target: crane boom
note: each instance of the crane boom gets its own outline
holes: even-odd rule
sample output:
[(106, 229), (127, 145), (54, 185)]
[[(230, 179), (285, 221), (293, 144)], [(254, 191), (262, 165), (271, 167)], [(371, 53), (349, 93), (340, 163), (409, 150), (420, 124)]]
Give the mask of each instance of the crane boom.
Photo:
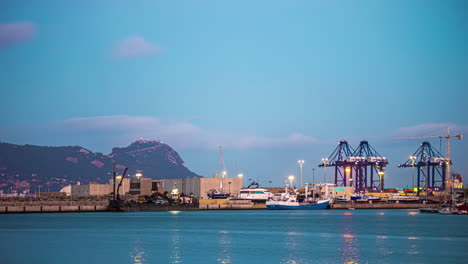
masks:
[(443, 138), (446, 136), (440, 136), (434, 135), (432, 136), (417, 136), (401, 137), (395, 137), (391, 139), (396, 140), (414, 139), (418, 139), (433, 138)]

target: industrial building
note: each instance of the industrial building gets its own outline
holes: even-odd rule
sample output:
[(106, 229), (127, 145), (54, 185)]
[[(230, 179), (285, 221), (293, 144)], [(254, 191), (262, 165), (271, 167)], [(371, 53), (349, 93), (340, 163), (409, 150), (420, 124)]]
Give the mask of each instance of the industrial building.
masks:
[(192, 195), (197, 198), (204, 199), (208, 199), (208, 194), (213, 192), (228, 193), (232, 196), (237, 196), (240, 192), (241, 187), (242, 189), (242, 178), (188, 178), (184, 179), (164, 179), (164, 186), (169, 193), (173, 188), (177, 188), (179, 192), (188, 195)]
[(149, 178), (142, 178), (138, 179), (130, 179), (129, 188), (128, 193), (132, 195), (150, 195), (154, 193), (155, 192), (159, 192), (163, 193), (165, 191), (164, 186), (164, 181), (162, 180), (153, 180)]
[(350, 199), (352, 194), (355, 192), (355, 188), (350, 186), (346, 187), (338, 186), (332, 183), (324, 183), (320, 184), (310, 184), (309, 188), (313, 193), (318, 194), (321, 196), (319, 197), (335, 199), (339, 197), (347, 199)]
[[(109, 184), (105, 184), (91, 183), (82, 185), (79, 183), (76, 185), (71, 185), (70, 191), (72, 196), (95, 196), (108, 195), (112, 193), (113, 191), (113, 185)], [(67, 195), (69, 195), (68, 192)]]
[[(163, 181), (161, 180), (154, 180), (147, 178), (133, 179), (127, 178), (122, 179), (122, 184), (119, 190), (119, 194), (122, 195), (128, 194), (137, 195), (151, 195), (155, 191), (164, 192)], [(114, 190), (113, 179), (111, 179), (108, 184), (100, 184), (93, 182), (86, 184), (80, 184), (68, 186), (63, 188), (61, 192), (65, 192), (67, 195), (78, 196), (99, 196), (112, 194)], [(116, 181), (117, 185), (120, 181), (119, 179)]]

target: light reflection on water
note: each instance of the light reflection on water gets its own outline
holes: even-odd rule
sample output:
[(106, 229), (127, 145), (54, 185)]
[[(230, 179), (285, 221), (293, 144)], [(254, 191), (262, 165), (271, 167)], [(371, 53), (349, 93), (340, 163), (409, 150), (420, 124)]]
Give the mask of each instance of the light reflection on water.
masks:
[(346, 264), (358, 263), (360, 259), (359, 246), (358, 240), (354, 234), (353, 225), (353, 217), (347, 217), (353, 214), (350, 212), (344, 212), (344, 218), (342, 218), (343, 222), (343, 232), (341, 242), (342, 245), (340, 249), (342, 262)]
[(133, 249), (130, 253), (131, 261), (132, 259), (132, 264), (146, 264), (147, 262), (145, 256), (145, 254), (141, 239), (136, 239), (133, 244)]
[[(445, 217), (429, 214), (410, 215), (408, 210), (359, 210), (347, 211), (329, 210), (325, 212), (228, 211), (218, 212), (207, 211), (171, 213), (167, 212), (115, 214), (105, 213), (71, 214), (0, 215), (0, 241), (4, 241), (0, 250), (2, 257), (0, 263), (15, 263), (82, 264), (85, 258), (90, 263), (137, 264), (170, 263), (204, 264), (209, 263), (243, 264), (260, 263), (301, 264), (320, 263), (461, 263), (468, 258), (468, 251), (464, 249), (468, 241), (465, 216)], [(18, 254), (18, 249), (28, 247), (27, 254)]]
[(170, 242), (172, 250), (171, 252), (170, 259), (171, 263), (175, 264), (182, 263), (183, 257), (182, 259), (181, 248), (181, 239), (180, 230), (178, 229), (175, 229), (171, 230), (171, 236)]
[[(283, 257), (282, 261), (279, 263), (286, 264), (300, 264), (309, 262), (304, 256), (303, 252), (305, 251), (305, 247), (314, 246), (309, 243), (304, 243), (304, 230), (301, 226), (296, 224), (294, 219), (290, 219), (288, 223), (286, 232), (284, 233), (285, 237), (285, 248), (287, 251), (287, 255)], [(305, 212), (300, 212), (297, 214), (302, 214)]]
[(230, 234), (228, 230), (220, 230), (219, 233), (218, 245), (219, 245), (219, 252), (218, 256), (217, 261), (222, 264), (227, 264), (231, 263), (231, 239)]

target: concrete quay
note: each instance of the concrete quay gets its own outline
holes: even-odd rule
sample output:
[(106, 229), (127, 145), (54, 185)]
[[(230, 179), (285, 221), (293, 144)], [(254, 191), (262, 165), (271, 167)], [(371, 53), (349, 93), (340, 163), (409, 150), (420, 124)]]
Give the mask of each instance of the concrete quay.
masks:
[(365, 203), (336, 203), (330, 205), (330, 209), (348, 209), (352, 208), (357, 209), (408, 209), (429, 208), (438, 207), (438, 204), (432, 204), (410, 203), (371, 203), (373, 204)]
[(70, 212), (99, 212), (108, 211), (108, 205), (45, 205), (43, 206), (0, 206), (0, 214), (19, 213), (49, 213)]

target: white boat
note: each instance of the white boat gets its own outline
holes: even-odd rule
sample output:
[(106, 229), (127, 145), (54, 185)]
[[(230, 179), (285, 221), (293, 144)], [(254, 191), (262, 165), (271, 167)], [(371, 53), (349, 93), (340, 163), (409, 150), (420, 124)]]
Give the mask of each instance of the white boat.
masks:
[(335, 198), (336, 203), (337, 202), (347, 202), (350, 200), (343, 195), (341, 195)]
[(381, 201), (381, 197), (379, 197), (372, 195), (368, 195), (370, 196), (366, 196), (369, 201)]
[(305, 197), (298, 194), (297, 190), (289, 190), (285, 186), (285, 192), (281, 194), (279, 201), (271, 200), (267, 201), (266, 204), (267, 209), (276, 210), (312, 210), (327, 209), (329, 208), (330, 200), (328, 199), (317, 200), (312, 197), (308, 197), (308, 186), (306, 185), (305, 193)]
[(458, 212), (458, 210), (453, 208), (447, 207), (445, 208), (443, 208), (439, 210), (438, 211), (439, 214), (446, 215), (457, 214)]
[(419, 201), (419, 197), (417, 196), (410, 196), (402, 195), (399, 193), (397, 193), (392, 196), (388, 198), (388, 201), (396, 201), (411, 202), (415, 202)]
[(268, 189), (258, 188), (244, 188), (240, 190), (240, 194), (238, 198), (239, 199), (257, 201), (257, 202), (266, 201), (270, 200), (273, 196), (274, 195), (267, 190)]
[(276, 210), (311, 210), (328, 209), (329, 207), (330, 200), (320, 200), (316, 202), (312, 201), (307, 202), (289, 201), (267, 201), (266, 203), (267, 209)]

